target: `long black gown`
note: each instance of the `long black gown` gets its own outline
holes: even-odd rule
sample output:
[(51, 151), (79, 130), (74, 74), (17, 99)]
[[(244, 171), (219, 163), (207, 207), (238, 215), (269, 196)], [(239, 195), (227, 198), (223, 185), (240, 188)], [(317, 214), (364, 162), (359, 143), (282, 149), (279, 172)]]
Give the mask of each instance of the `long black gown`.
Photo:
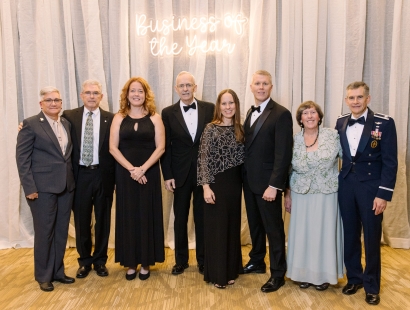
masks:
[(244, 151), (243, 144), (236, 141), (233, 126), (220, 126), (213, 124), (208, 124), (202, 135), (198, 159), (198, 185), (209, 184), (215, 195), (215, 204), (204, 203), (204, 242), (205, 248), (204, 281), (224, 286), (231, 280), (236, 279), (243, 271), (240, 239), (242, 182), (241, 168), (244, 160)]
[[(141, 263), (143, 267), (164, 261), (164, 240), (161, 185), (159, 164), (158, 162), (146, 171), (147, 184), (140, 184), (131, 178), (129, 171), (117, 163), (116, 170), (116, 225), (115, 248), (115, 261), (126, 267), (134, 268)], [(134, 166), (139, 167), (151, 156), (155, 149), (155, 129), (149, 115), (139, 119), (134, 119), (127, 115), (121, 123), (119, 135), (119, 149), (125, 158)]]

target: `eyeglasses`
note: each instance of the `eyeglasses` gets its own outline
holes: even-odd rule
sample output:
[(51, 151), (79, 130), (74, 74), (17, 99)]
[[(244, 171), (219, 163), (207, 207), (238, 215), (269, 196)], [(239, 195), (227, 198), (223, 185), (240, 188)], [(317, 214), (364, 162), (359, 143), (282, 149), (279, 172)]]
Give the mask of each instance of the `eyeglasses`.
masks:
[(92, 92), (91, 91), (87, 91), (82, 93), (88, 96), (92, 96), (91, 95), (97, 96), (101, 95), (101, 93), (96, 91)]
[(42, 101), (47, 103), (48, 104), (52, 104), (50, 103), (55, 102), (57, 104), (62, 102), (62, 99), (57, 99), (59, 98), (53, 99), (49, 99), (51, 98), (47, 99), (46, 99)]
[(189, 89), (193, 87), (194, 86), (196, 85), (188, 83), (186, 84), (181, 84), (177, 85), (178, 88), (183, 89), (185, 87)]

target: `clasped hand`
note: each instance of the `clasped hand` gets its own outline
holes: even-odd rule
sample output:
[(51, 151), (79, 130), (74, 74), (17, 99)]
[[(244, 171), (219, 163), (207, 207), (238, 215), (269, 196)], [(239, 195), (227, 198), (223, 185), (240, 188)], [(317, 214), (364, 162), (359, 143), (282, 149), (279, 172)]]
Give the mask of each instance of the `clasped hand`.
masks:
[(134, 167), (128, 171), (130, 171), (130, 177), (134, 180), (140, 183), (141, 184), (146, 184), (147, 180), (145, 174), (145, 170), (141, 167)]

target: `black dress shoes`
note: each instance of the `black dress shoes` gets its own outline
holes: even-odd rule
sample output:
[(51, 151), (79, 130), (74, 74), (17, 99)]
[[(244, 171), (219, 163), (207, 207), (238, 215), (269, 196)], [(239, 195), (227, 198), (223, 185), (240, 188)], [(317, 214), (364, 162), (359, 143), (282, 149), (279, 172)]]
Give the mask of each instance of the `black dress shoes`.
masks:
[(65, 275), (63, 277), (58, 279), (54, 279), (53, 281), (57, 281), (64, 284), (71, 284), (75, 282), (75, 279), (71, 277), (69, 277)]
[(311, 285), (310, 283), (306, 282), (301, 282), (299, 285), (300, 288), (302, 289), (306, 289), (310, 287)]
[(324, 291), (324, 290), (328, 289), (329, 285), (329, 283), (324, 283), (320, 285), (315, 285), (316, 290), (320, 291)]
[(204, 273), (204, 265), (202, 264), (198, 264), (198, 269), (199, 273), (203, 275)]
[(342, 292), (343, 294), (348, 295), (352, 295), (356, 293), (358, 289), (359, 289), (363, 288), (363, 284), (347, 284), (343, 287)]
[(91, 266), (87, 265), (83, 265), (85, 266), (80, 266), (78, 270), (77, 271), (76, 277), (79, 278), (83, 278), (87, 277), (89, 273), (91, 270)]
[(48, 292), (53, 291), (54, 289), (54, 287), (52, 283), (50, 282), (39, 282), (40, 289), (43, 291)]
[(107, 276), (109, 275), (108, 270), (104, 264), (100, 265), (95, 265), (94, 263), (94, 269), (96, 272), (98, 276), (103, 277)]
[(136, 273), (137, 275), (136, 269), (135, 272), (130, 274), (126, 273), (125, 278), (126, 276), (126, 280), (130, 281), (136, 278)]
[(150, 276), (150, 272), (149, 270), (147, 274), (141, 274), (141, 271), (139, 274), (139, 279), (142, 280), (147, 280)]
[(366, 297), (365, 299), (368, 304), (373, 305), (378, 305), (380, 303), (380, 299), (379, 294), (374, 294), (366, 293)]
[(185, 269), (187, 269), (189, 266), (189, 264), (187, 263), (180, 265), (177, 264), (173, 266), (172, 270), (172, 274), (174, 275), (178, 275), (183, 273)]
[(272, 277), (261, 287), (261, 291), (266, 293), (271, 292), (277, 291), (279, 288), (285, 284), (285, 281), (283, 277), (272, 278)]
[(266, 265), (264, 264), (256, 265), (249, 263), (248, 263), (243, 267), (244, 274), (253, 273), (266, 273)]

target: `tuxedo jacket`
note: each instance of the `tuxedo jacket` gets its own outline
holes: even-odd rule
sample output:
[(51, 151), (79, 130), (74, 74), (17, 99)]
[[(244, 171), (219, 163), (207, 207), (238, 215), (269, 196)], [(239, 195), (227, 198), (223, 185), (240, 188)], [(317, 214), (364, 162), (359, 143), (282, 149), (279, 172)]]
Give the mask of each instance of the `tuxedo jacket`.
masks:
[(348, 140), (346, 135), (346, 131), (350, 117), (350, 113), (340, 116), (337, 121), (336, 128), (340, 136), (341, 145), (343, 150), (343, 161), (339, 179), (344, 179), (353, 167), (359, 181), (366, 182), (366, 185), (372, 187), (376, 197), (389, 201), (391, 200), (396, 180), (398, 162), (397, 157), (397, 138), (395, 124), (393, 119), (385, 114), (375, 113), (368, 108), (368, 114), (355, 157), (351, 156)]
[(186, 124), (180, 106), (180, 101), (162, 110), (162, 119), (165, 127), (166, 139), (166, 146), (165, 151), (161, 159), (161, 166), (164, 180), (175, 179), (176, 187), (181, 187), (185, 182), (192, 163), (196, 166), (201, 135), (206, 125), (212, 121), (215, 105), (211, 103), (202, 101), (196, 99), (198, 112), (198, 125), (196, 133), (195, 140), (193, 141)]
[(42, 111), (38, 115), (28, 118), (23, 121), (23, 126), (17, 135), (16, 158), (20, 180), (26, 195), (38, 192), (42, 192), (56, 194), (62, 193), (66, 188), (69, 192), (75, 189), (75, 184), (73, 174), (73, 169), (71, 160), (72, 146), (70, 130), (71, 124), (61, 116), (61, 123), (64, 127), (67, 134), (68, 141), (65, 154), (62, 151), (56, 136), (48, 121)]
[[(109, 151), (109, 143), (110, 129), (114, 114), (100, 108), (100, 121), (99, 144), (99, 168), (101, 173), (105, 196), (109, 197), (113, 195), (115, 180), (115, 160)], [(62, 115), (64, 117), (71, 123), (71, 133), (73, 145), (73, 149), (72, 158), (74, 170), (74, 176), (76, 181), (78, 180), (78, 176), (81, 154), (81, 143), (82, 123), (84, 110), (84, 106), (70, 110), (65, 110)]]
[(263, 111), (252, 127), (249, 126), (251, 110), (247, 111), (247, 116), (244, 123), (245, 135), (245, 160), (244, 167), (250, 188), (254, 194), (263, 194), (269, 185), (279, 189), (284, 190), (292, 157), (293, 135), (292, 121), (291, 112), (271, 99)]

